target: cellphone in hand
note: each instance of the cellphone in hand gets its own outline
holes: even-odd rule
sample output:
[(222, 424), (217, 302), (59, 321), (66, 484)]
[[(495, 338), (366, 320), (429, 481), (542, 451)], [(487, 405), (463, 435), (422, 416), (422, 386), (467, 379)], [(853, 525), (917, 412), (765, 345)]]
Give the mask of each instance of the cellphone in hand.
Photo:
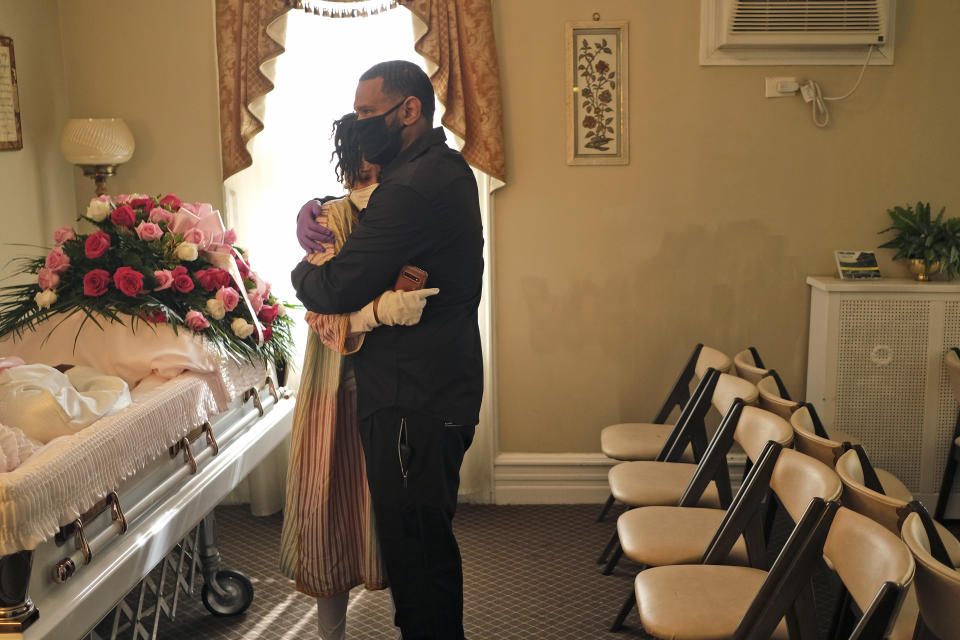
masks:
[(426, 271), (411, 265), (406, 265), (401, 270), (393, 289), (399, 291), (413, 291), (423, 289), (426, 283), (428, 275)]

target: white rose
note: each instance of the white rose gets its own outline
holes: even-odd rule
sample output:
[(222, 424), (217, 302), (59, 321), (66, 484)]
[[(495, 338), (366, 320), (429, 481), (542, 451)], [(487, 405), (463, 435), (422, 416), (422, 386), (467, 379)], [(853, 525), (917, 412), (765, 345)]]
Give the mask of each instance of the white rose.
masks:
[(250, 336), (254, 330), (254, 326), (241, 318), (235, 318), (231, 324), (231, 329), (235, 335), (241, 339), (244, 339)]
[(277, 317), (284, 317), (287, 313), (285, 305), (282, 303), (278, 305)]
[(111, 214), (111, 208), (109, 203), (95, 198), (96, 199), (91, 200), (84, 216), (96, 222), (100, 222), (106, 219)]
[(181, 242), (176, 248), (174, 253), (177, 258), (184, 261), (192, 261), (197, 259), (198, 255), (198, 248), (196, 244), (188, 242)]
[(35, 296), (35, 301), (39, 308), (42, 309), (48, 308), (57, 301), (57, 296), (54, 290), (47, 289), (40, 292)]
[(221, 320), (225, 316), (226, 310), (222, 302), (215, 298), (207, 299), (206, 308), (208, 315), (217, 320)]

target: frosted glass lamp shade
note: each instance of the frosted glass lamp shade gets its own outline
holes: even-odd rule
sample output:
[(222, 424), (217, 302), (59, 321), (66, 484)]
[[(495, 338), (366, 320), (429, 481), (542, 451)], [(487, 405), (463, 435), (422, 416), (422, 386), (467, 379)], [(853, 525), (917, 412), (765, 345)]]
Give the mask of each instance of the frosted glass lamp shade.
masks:
[(119, 118), (88, 118), (84, 119), (70, 119), (64, 128), (60, 141), (61, 153), (70, 163), (78, 165), (117, 165), (128, 161), (132, 156), (135, 146), (133, 135), (124, 121)]

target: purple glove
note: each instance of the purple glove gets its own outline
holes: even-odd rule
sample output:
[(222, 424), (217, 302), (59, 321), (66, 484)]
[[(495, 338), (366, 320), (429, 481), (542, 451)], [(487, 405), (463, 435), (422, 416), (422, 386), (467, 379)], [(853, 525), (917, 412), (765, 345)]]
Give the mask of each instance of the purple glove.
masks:
[(315, 218), (321, 214), (322, 203), (317, 200), (310, 200), (301, 207), (297, 219), (297, 238), (301, 246), (309, 253), (318, 252), (322, 253), (327, 249), (322, 245), (334, 243), (335, 234), (322, 224), (316, 223)]

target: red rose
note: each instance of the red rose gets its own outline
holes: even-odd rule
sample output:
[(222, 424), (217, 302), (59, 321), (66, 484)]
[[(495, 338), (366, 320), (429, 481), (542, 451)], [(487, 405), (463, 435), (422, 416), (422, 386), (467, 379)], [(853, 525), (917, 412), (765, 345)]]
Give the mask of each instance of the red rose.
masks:
[(263, 322), (267, 324), (272, 324), (275, 320), (278, 314), (279, 308), (279, 303), (274, 305), (263, 305), (258, 314), (258, 318)]
[(129, 267), (124, 266), (117, 269), (113, 276), (114, 285), (127, 296), (134, 297), (140, 292), (143, 287), (144, 277), (141, 273)]
[(127, 205), (123, 205), (114, 209), (111, 215), (111, 220), (115, 225), (127, 227), (132, 227), (136, 221), (136, 216), (132, 208)]
[(176, 275), (176, 269), (174, 271), (173, 289), (181, 293), (187, 293), (193, 290), (195, 287), (193, 279), (187, 274), (185, 272), (178, 275)]
[(161, 206), (165, 206), (169, 207), (173, 211), (177, 211), (181, 207), (182, 201), (178, 197), (173, 194), (168, 194), (157, 203)]
[(167, 323), (167, 317), (165, 313), (158, 309), (141, 311), (140, 318), (145, 321), (155, 324)]
[(84, 246), (85, 256), (90, 259), (95, 259), (104, 255), (111, 246), (111, 240), (110, 235), (102, 231), (97, 231), (86, 239)]
[(172, 275), (175, 277), (187, 274), (187, 268), (183, 266), (176, 266), (172, 271)]
[(148, 197), (134, 199), (128, 203), (132, 208), (136, 208), (145, 207), (148, 211), (153, 208), (154, 202), (152, 198)]
[(229, 274), (224, 270), (216, 268), (197, 270), (194, 275), (201, 287), (207, 291), (213, 291), (220, 288), (232, 285), (232, 279)]
[(93, 269), (86, 274), (83, 279), (84, 295), (93, 297), (102, 295), (107, 292), (111, 278), (108, 271), (101, 269)]
[(263, 327), (262, 329), (263, 341), (265, 342), (270, 341), (273, 335), (273, 331), (271, 327)]

